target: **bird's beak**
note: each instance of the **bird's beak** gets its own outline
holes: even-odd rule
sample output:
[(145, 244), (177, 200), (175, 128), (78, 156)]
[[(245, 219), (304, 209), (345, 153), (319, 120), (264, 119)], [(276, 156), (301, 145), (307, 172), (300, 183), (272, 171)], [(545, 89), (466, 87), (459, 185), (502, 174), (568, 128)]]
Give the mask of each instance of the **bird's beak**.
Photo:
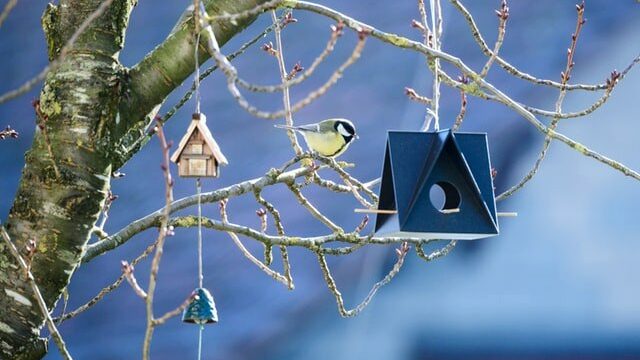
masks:
[(359, 137), (356, 133), (355, 135), (355, 139), (359, 139)]

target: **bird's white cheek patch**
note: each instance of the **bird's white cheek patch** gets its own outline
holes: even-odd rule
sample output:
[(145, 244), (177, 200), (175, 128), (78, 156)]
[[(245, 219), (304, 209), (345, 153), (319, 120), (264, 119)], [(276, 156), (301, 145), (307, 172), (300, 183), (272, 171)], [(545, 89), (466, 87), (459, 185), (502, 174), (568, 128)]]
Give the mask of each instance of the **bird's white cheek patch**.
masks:
[(352, 134), (346, 130), (342, 124), (338, 124), (338, 126), (337, 127), (340, 134), (347, 137), (352, 136)]

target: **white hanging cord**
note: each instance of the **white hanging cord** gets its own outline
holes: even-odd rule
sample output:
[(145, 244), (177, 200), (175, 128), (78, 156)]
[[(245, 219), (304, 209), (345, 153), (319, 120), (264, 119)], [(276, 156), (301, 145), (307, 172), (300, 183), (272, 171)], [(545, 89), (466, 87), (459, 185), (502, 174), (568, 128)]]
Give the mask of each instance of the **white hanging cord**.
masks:
[(197, 359), (200, 360), (201, 360), (202, 348), (202, 336), (204, 327), (205, 326), (201, 324), (199, 328), (199, 332), (198, 351), (198, 355)]
[[(198, 222), (198, 287), (203, 289), (203, 267), (202, 244), (202, 217), (201, 194), (201, 178), (196, 178), (197, 194)], [(200, 24), (196, 22), (195, 26), (196, 32), (194, 48), (195, 69), (194, 74), (195, 96), (195, 113), (200, 114), (200, 104), (201, 100), (200, 91), (200, 71), (199, 56), (198, 52), (200, 43)], [(204, 326), (200, 323), (198, 341), (198, 354), (197, 359), (201, 360), (202, 356), (202, 341)], [(201, 10), (202, 2), (196, 2), (196, 4), (201, 5), (196, 9), (194, 6), (194, 20), (199, 23), (200, 16), (203, 12)]]
[(203, 271), (202, 248), (202, 221), (201, 198), (201, 182), (200, 178), (197, 178), (197, 195), (198, 203), (197, 201), (198, 213), (198, 274), (199, 288), (203, 288)]
[[(433, 50), (440, 50), (440, 39), (442, 32), (442, 16), (440, 2), (439, 0), (430, 0), (431, 20), (433, 32)], [(432, 114), (434, 122), (434, 127), (435, 131), (440, 131), (439, 116), (440, 84), (439, 78), (440, 60), (436, 57), (434, 60), (434, 78), (433, 83), (432, 106)], [(427, 125), (427, 131), (429, 126)]]

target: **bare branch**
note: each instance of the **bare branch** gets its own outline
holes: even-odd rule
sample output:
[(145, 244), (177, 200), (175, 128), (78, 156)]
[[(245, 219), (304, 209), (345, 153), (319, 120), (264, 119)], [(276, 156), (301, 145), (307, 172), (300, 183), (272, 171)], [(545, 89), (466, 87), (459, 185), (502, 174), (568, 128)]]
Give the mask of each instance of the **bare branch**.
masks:
[(304, 196), (299, 188), (296, 184), (288, 184), (289, 189), (294, 195), (300, 204), (307, 209), (310, 214), (321, 222), (331, 230), (332, 232), (337, 233), (343, 232), (343, 229), (334, 223), (324, 215)]
[(480, 73), (480, 77), (486, 77), (487, 74), (495, 60), (503, 43), (506, 32), (506, 26), (507, 20), (509, 16), (509, 9), (506, 0), (503, 0), (501, 4), (501, 8), (495, 12), (499, 19), (498, 34), (497, 39), (492, 52), (487, 62), (482, 69)]
[[(293, 126), (293, 120), (290, 100), (289, 87), (287, 84), (287, 73), (284, 56), (284, 50), (281, 35), (281, 25), (277, 17), (276, 11), (272, 9), (271, 13), (272, 21), (275, 26), (274, 33), (278, 50), (276, 53), (276, 57), (279, 67), (280, 75), (283, 86), (282, 92), (283, 94), (283, 100), (285, 115), (285, 124), (290, 127)], [(303, 151), (298, 142), (297, 136), (295, 131), (291, 129), (287, 129), (287, 133), (292, 146), (296, 155), (300, 155)]]
[(439, 258), (447, 255), (457, 244), (457, 240), (451, 240), (446, 246), (441, 249), (428, 254), (425, 253), (423, 247), (425, 243), (421, 243), (415, 246), (416, 252), (420, 258), (428, 262), (432, 261)]
[[(242, 195), (255, 190), (264, 188), (277, 183), (288, 183), (299, 177), (303, 177), (309, 175), (311, 170), (307, 168), (301, 168), (287, 172), (281, 171), (273, 169), (264, 176), (259, 178), (242, 182), (210, 192), (201, 194), (202, 203), (209, 203), (218, 202), (223, 199)], [(122, 244), (136, 234), (152, 227), (157, 227), (161, 219), (166, 208), (164, 207), (146, 216), (131, 223), (126, 227), (107, 238), (88, 245), (83, 258), (83, 262), (87, 262), (100, 255)], [(172, 213), (197, 204), (198, 198), (195, 194), (175, 201), (170, 205), (170, 213)]]
[(0, 27), (2, 26), (4, 22), (18, 2), (18, 0), (8, 0), (0, 14)]
[(176, 308), (166, 313), (160, 317), (154, 320), (154, 326), (162, 325), (168, 320), (182, 313), (197, 296), (197, 292), (194, 292), (189, 296)]
[(232, 23), (232, 24), (239, 20), (240, 20), (257, 15), (265, 11), (274, 9), (279, 6), (282, 0), (273, 0), (260, 4), (254, 7), (241, 12), (235, 13), (234, 14), (224, 13), (220, 15), (211, 16), (205, 15), (206, 20), (209, 22), (215, 22), (221, 20), (226, 20)]
[[(539, 85), (544, 85), (554, 87), (559, 89), (574, 90), (586, 90), (590, 91), (603, 90), (607, 88), (607, 84), (605, 83), (593, 85), (583, 84), (567, 84), (563, 86), (561, 82), (556, 82), (551, 80), (535, 78), (536, 77), (521, 71), (497, 55), (496, 60), (500, 66), (504, 68), (508, 73), (524, 80), (532, 82)], [(491, 50), (483, 38), (477, 25), (471, 14), (462, 4), (459, 0), (449, 0), (454, 6), (464, 17), (470, 28), (473, 36), (476, 41), (485, 55), (489, 57), (493, 54)], [(634, 60), (631, 64), (631, 67), (638, 62)]]
[(429, 106), (432, 104), (432, 100), (424, 96), (418, 94), (414, 89), (409, 87), (405, 87), (405, 94), (408, 98), (412, 100), (423, 104)]
[(157, 125), (154, 130), (159, 139), (162, 151), (162, 164), (161, 166), (163, 174), (165, 187), (165, 205), (160, 222), (159, 233), (156, 242), (155, 253), (151, 265), (147, 294), (145, 298), (147, 321), (143, 346), (143, 359), (148, 360), (150, 357), (150, 348), (154, 325), (153, 302), (161, 258), (163, 254), (164, 244), (167, 236), (173, 235), (173, 230), (169, 225), (169, 219), (171, 212), (171, 205), (173, 201), (173, 181), (170, 170), (170, 158), (169, 154), (170, 146), (165, 137), (164, 132), (161, 126)]
[[(246, 50), (268, 34), (275, 28), (274, 23), (266, 28), (260, 33), (245, 43), (232, 53), (226, 57), (230, 61), (243, 54)], [(171, 117), (191, 98), (195, 90), (195, 82), (193, 82), (191, 87), (175, 105), (160, 118), (160, 122), (164, 124)], [(203, 80), (219, 68), (217, 64), (208, 68), (202, 72), (199, 78), (199, 82)]]
[[(572, 34), (570, 47), (567, 51), (567, 60), (565, 70), (561, 72), (561, 84), (566, 85), (570, 79), (571, 73), (574, 67), (574, 55), (581, 30), (586, 21), (584, 18), (585, 5), (583, 1), (582, 5), (577, 5), (577, 18), (575, 32)], [(552, 136), (548, 134), (544, 138), (543, 146), (536, 160), (532, 169), (516, 184), (498, 196), (496, 200), (500, 201), (510, 196), (522, 188), (534, 177), (545, 158), (552, 140)], [(555, 112), (559, 114), (562, 113), (562, 104), (567, 92), (567, 88), (561, 87), (555, 106)], [(555, 131), (561, 118), (555, 116), (548, 127), (551, 131)], [(604, 94), (610, 93), (614, 85), (617, 81), (617, 76), (616, 75), (611, 82), (607, 81), (610, 87)]]
[(79, 37), (92, 23), (96, 19), (102, 15), (109, 7), (114, 0), (104, 0), (101, 5), (84, 20), (62, 48), (59, 53), (58, 57), (42, 70), (40, 73), (17, 88), (0, 95), (0, 104), (8, 101), (26, 93), (32, 89), (36, 85), (45, 78), (48, 72), (56, 68), (64, 59)]
[[(283, 236), (285, 235), (284, 226), (283, 226), (279, 211), (275, 207), (275, 206), (263, 198), (260, 191), (254, 191), (254, 195), (258, 203), (265, 207), (273, 219), (278, 235)], [(288, 251), (286, 247), (282, 245), (278, 248), (280, 249), (283, 264), (284, 276), (287, 280), (289, 289), (292, 290), (294, 286), (291, 271), (291, 267), (288, 256)], [(265, 244), (265, 265), (271, 265), (271, 244)], [(262, 233), (266, 233), (266, 213), (265, 211), (263, 218), (264, 223)]]
[[(225, 57), (220, 52), (219, 46), (210, 25), (205, 30), (207, 33), (208, 46), (211, 54), (227, 78), (227, 86), (229, 91), (239, 105), (248, 112), (256, 117), (266, 119), (276, 119), (286, 116), (286, 111), (282, 110), (275, 112), (267, 112), (259, 109), (250, 104), (242, 94), (236, 85), (238, 81), (238, 75), (237, 71)], [(291, 113), (294, 113), (309, 105), (315, 100), (326, 93), (339, 79), (344, 71), (350, 66), (358, 60), (364, 47), (366, 35), (364, 32), (359, 31), (359, 41), (351, 55), (330, 77), (325, 83), (317, 89), (311, 92), (303, 99), (292, 106)]]
[(305, 69), (302, 74), (287, 80), (286, 83), (282, 83), (274, 85), (259, 85), (250, 83), (240, 78), (237, 81), (240, 86), (250, 91), (271, 93), (283, 90), (284, 86), (291, 87), (301, 83), (312, 75), (320, 64), (332, 53), (338, 40), (343, 33), (343, 26), (340, 22), (331, 26), (331, 36), (321, 54), (317, 56), (309, 67)]
[(146, 300), (148, 295), (141, 287), (137, 281), (134, 272), (134, 267), (126, 261), (121, 262), (122, 267), (122, 271), (125, 278), (137, 296), (138, 295), (141, 299)]
[(410, 247), (407, 243), (403, 243), (400, 249), (395, 249), (398, 255), (398, 259), (389, 273), (380, 281), (373, 286), (364, 300), (353, 309), (347, 310), (345, 307), (341, 292), (338, 289), (334, 279), (331, 274), (327, 263), (325, 257), (321, 252), (317, 252), (318, 262), (323, 273), (324, 279), (327, 284), (329, 289), (336, 299), (339, 312), (342, 317), (352, 317), (358, 315), (370, 302), (381, 287), (389, 283), (399, 272), (403, 266), (406, 255), (408, 252)]
[[(124, 271), (113, 283), (105, 287), (99, 291), (97, 295), (84, 304), (80, 306), (74, 310), (59, 317), (54, 319), (54, 321), (59, 322), (63, 322), (80, 314), (89, 309), (100, 301), (108, 294), (120, 286), (123, 281), (124, 281), (126, 276)], [(128, 264), (133, 267), (139, 263), (143, 259), (147, 257), (154, 249), (156, 245), (156, 242), (154, 242), (145, 249), (146, 250)]]
[[(431, 22), (433, 32), (432, 47), (435, 50), (440, 51), (441, 47), (442, 23), (442, 12), (440, 0), (430, 0)], [(440, 76), (438, 75), (440, 72), (440, 58), (436, 57), (431, 59), (433, 62), (433, 74), (434, 72), (433, 82), (432, 103), (431, 108), (435, 121), (435, 130), (439, 130), (439, 111), (440, 89)], [(428, 121), (427, 123), (427, 129), (428, 127)]]
[[(270, 268), (251, 254), (242, 243), (236, 233), (227, 230), (228, 235), (229, 235), (240, 250), (244, 256), (257, 266), (257, 267), (275, 280), (283, 284), (289, 288), (289, 289), (293, 289), (294, 285), (286, 277), (275, 271)], [(228, 224), (228, 218), (226, 210), (226, 200), (222, 200), (220, 203), (220, 209), (222, 224)]]

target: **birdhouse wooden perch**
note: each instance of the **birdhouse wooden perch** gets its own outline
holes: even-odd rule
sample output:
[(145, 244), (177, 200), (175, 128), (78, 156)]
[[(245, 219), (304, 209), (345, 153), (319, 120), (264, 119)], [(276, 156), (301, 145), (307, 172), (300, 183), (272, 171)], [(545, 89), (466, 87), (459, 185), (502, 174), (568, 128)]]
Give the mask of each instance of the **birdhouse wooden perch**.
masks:
[(171, 161), (178, 164), (180, 177), (219, 177), (219, 166), (228, 164), (227, 160), (206, 125), (206, 116), (201, 113), (195, 113), (185, 135), (181, 140), (177, 149), (171, 157)]
[(392, 237), (416, 237), (428, 239), (462, 239), (471, 240), (497, 235), (499, 231), (490, 161), (486, 133), (454, 133), (449, 130), (435, 132), (405, 132), (389, 131), (381, 183), (379, 205), (375, 229), (377, 235)]

